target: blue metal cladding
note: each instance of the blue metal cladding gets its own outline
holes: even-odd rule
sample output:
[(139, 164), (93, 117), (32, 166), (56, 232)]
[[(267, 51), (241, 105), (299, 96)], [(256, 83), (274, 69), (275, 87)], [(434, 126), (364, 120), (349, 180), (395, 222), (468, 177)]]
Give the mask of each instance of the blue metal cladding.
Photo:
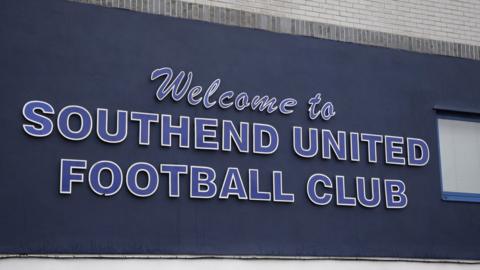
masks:
[[(480, 62), (245, 29), (103, 8), (57, 0), (5, 0), (0, 3), (0, 115), (1, 119), (0, 198), (0, 254), (160, 254), (369, 257), (454, 259), (480, 259), (480, 203), (449, 202), (442, 199), (435, 106), (453, 107), (468, 111), (480, 111)], [(161, 124), (152, 124), (149, 136), (137, 134), (140, 118), (159, 123), (168, 114), (177, 126), (181, 116), (225, 120), (231, 120), (236, 127), (241, 122), (264, 123), (277, 128), (281, 143), (273, 154), (262, 154), (194, 149), (194, 139), (182, 142), (173, 136), (171, 146), (161, 145)], [(386, 164), (384, 151), (378, 150), (376, 163), (368, 162), (365, 143), (352, 155), (321, 159), (322, 148), (311, 159), (296, 156), (291, 143), (293, 126), (357, 133), (355, 139), (366, 133), (418, 138), (428, 142), (430, 157), (428, 164), (420, 167)], [(170, 66), (175, 73), (193, 71), (195, 85), (206, 85), (222, 77), (219, 93), (230, 91), (297, 99), (295, 112), (288, 115), (245, 110), (241, 112), (216, 106), (207, 109), (167, 98), (159, 102), (155, 94), (160, 82), (150, 80), (153, 70)], [(99, 121), (115, 125), (117, 110), (152, 113), (130, 115), (127, 137), (106, 129), (100, 131), (103, 141), (79, 127), (80, 132), (57, 128), (56, 121), (61, 109), (67, 107), (67, 112), (93, 116), (91, 126), (96, 127), (96, 108), (109, 109)], [(186, 175), (197, 173), (196, 183), (208, 187), (215, 171), (220, 181), (227, 174), (234, 189), (227, 192), (238, 192), (238, 198), (249, 196), (258, 200), (222, 199), (217, 191), (209, 200), (210, 193), (199, 190), (192, 195)], [(33, 100), (45, 101), (42, 114), (53, 122), (52, 133), (44, 134), (35, 126), (24, 130), (23, 125), (28, 123), (22, 114), (23, 105)], [(307, 101), (318, 92), (335, 105), (335, 115), (327, 121), (320, 118), (310, 121)], [(385, 187), (395, 186), (408, 196), (408, 206), (397, 209), (386, 209)], [(332, 187), (331, 196), (308, 198), (306, 191), (308, 178), (325, 187)], [(61, 164), (78, 167), (71, 186), (60, 186)], [(374, 188), (373, 200), (370, 195), (355, 202), (356, 188), (371, 190), (370, 183)], [(151, 177), (151, 182), (139, 186), (134, 179), (140, 170)], [(113, 172), (116, 184), (110, 186), (101, 179), (107, 169)], [(179, 185), (168, 188), (165, 173), (179, 176)], [(201, 147), (209, 148), (217, 146), (199, 141)], [(238, 188), (240, 176), (247, 190)], [(211, 120), (199, 120), (204, 125), (212, 125)], [(122, 120), (129, 116), (119, 112)], [(399, 179), (400, 183), (384, 179)], [(188, 167), (167, 164), (186, 164)]]

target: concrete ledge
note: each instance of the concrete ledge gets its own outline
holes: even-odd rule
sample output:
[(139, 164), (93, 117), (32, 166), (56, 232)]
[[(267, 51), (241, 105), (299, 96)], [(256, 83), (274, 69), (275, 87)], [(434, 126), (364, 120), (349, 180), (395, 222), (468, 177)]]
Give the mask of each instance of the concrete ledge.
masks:
[(172, 255), (146, 254), (0, 254), (0, 260), (11, 259), (19, 259), (23, 258), (36, 259), (169, 259), (208, 260), (212, 259), (247, 260), (258, 260), (291, 261), (330, 261), (352, 261), (387, 262), (401, 262), (424, 263), (455, 264), (480, 265), (480, 261), (476, 260), (441, 259), (415, 258), (401, 258), (379, 257), (322, 257), (290, 256), (277, 256), (233, 255), (188, 255), (184, 254)]
[(58, 269), (81, 270), (85, 269), (94, 270), (114, 269), (118, 270), (131, 269), (147, 269), (151, 270), (166, 269), (192, 269), (201, 270), (228, 269), (233, 270), (256, 269), (274, 269), (278, 270), (301, 269), (307, 270), (312, 269), (321, 269), (344, 270), (356, 269), (365, 270), (405, 270), (415, 269), (422, 270), (449, 270), (478, 269), (478, 265), (457, 264), (447, 263), (401, 262), (380, 261), (310, 260), (265, 260), (259, 259), (253, 260), (231, 259), (138, 259), (110, 259), (104, 258), (90, 259), (86, 258), (78, 259), (29, 258), (28, 258), (12, 258), (8, 259), (0, 260), (0, 269), (25, 269), (54, 270)]

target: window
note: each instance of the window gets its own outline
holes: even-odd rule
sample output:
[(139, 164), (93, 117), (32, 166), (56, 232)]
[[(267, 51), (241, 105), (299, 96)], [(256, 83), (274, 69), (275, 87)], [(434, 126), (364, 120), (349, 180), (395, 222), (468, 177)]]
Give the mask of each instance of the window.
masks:
[(442, 176), (442, 198), (445, 200), (475, 202), (480, 202), (480, 116), (468, 114), (463, 115), (442, 113), (439, 112), (438, 125), (438, 132), (440, 148), (441, 178)]

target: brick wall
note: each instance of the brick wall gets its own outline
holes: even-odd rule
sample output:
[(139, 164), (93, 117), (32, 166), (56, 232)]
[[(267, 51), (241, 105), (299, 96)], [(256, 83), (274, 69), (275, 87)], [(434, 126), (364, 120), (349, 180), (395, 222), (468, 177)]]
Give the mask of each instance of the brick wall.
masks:
[(399, 49), (430, 54), (434, 54), (480, 60), (480, 0), (256, 0), (97, 0), (69, 0), (72, 1), (176, 17), (285, 33)]
[(184, 1), (207, 5), (218, 6), (252, 12), (296, 19), (333, 24), (343, 26), (384, 32), (402, 35), (475, 45), (480, 45), (480, 0), (259, 0), (184, 0)]

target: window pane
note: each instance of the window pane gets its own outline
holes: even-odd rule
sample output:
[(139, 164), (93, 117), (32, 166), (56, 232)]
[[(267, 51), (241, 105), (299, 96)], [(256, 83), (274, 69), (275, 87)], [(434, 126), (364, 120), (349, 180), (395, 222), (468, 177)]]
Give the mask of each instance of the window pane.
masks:
[(444, 192), (473, 193), (480, 194), (480, 123), (476, 122), (445, 119), (438, 119), (440, 147), (442, 182)]

